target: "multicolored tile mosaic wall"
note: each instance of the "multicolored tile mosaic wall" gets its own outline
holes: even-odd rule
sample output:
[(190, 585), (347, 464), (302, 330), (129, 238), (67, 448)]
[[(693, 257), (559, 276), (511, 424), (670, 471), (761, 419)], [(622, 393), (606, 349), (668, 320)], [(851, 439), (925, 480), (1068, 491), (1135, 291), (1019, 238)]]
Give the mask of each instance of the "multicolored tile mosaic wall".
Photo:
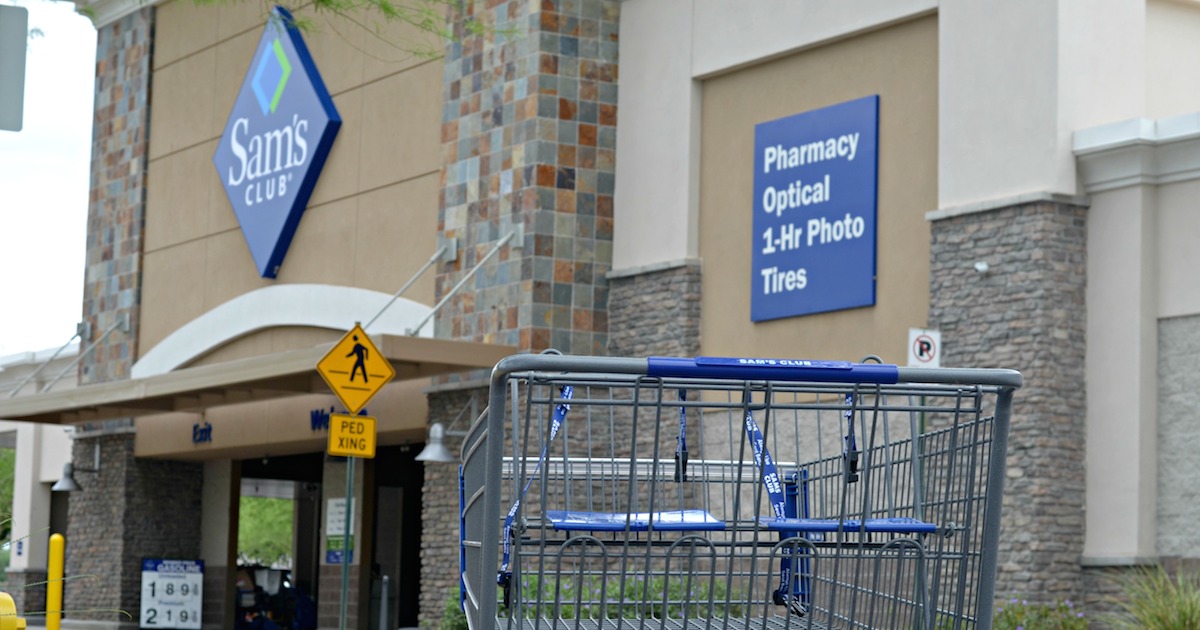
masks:
[(80, 362), (80, 384), (100, 383), (127, 378), (136, 355), (137, 316), (140, 299), (142, 232), (145, 206), (145, 173), (149, 123), (149, 87), (154, 8), (147, 7), (98, 29), (92, 160), (83, 307), (83, 318), (91, 324), (91, 342), (96, 340), (123, 316), (129, 316), (128, 333), (116, 329)]
[(539, 351), (551, 347), (574, 354), (604, 354), (607, 344), (608, 273), (612, 254), (614, 169), (617, 107), (619, 1), (613, 0), (478, 0), (467, 3), (466, 19), (482, 21), (488, 27), (485, 35), (463, 37), (448, 47), (445, 60), (442, 192), (439, 213), (439, 232), (460, 242), (459, 260), (438, 270), (437, 293), (442, 297), (517, 224), (524, 227), (522, 248), (505, 247), (437, 314), (437, 336), (517, 345), (523, 350)]

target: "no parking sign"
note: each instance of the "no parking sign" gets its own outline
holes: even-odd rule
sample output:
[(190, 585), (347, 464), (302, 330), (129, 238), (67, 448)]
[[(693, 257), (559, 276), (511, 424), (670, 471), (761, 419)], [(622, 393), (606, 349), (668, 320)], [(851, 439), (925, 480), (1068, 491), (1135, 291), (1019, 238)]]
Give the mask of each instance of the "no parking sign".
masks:
[(910, 328), (908, 338), (908, 367), (940, 367), (941, 345), (941, 335), (939, 330)]

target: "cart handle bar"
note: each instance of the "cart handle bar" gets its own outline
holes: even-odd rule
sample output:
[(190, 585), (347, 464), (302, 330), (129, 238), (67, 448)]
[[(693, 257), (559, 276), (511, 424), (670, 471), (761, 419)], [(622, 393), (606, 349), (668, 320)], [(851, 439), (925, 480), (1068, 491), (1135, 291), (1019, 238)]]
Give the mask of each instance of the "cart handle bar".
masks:
[(905, 367), (887, 364), (781, 359), (707, 357), (687, 358), (661, 357), (637, 358), (599, 357), (544, 354), (520, 354), (502, 359), (493, 370), (493, 379), (502, 379), (510, 373), (525, 371), (570, 372), (604, 372), (647, 375), (656, 377), (699, 378), (877, 384), (916, 383), (959, 385), (987, 385), (1005, 388), (1020, 388), (1023, 383), (1022, 374), (1009, 369)]

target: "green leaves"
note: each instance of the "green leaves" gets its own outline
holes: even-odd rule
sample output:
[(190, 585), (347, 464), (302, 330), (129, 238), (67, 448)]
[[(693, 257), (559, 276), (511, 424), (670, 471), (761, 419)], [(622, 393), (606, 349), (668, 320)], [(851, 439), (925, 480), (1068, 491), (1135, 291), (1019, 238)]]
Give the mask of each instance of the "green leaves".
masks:
[(1200, 574), (1180, 571), (1174, 578), (1162, 566), (1137, 568), (1115, 578), (1122, 589), (1124, 597), (1112, 599), (1121, 612), (1104, 617), (1104, 621), (1115, 630), (1131, 629), (1152, 630), (1186, 630), (1200, 628)]
[(437, 627), (438, 630), (468, 630), (469, 627), (466, 615), (462, 608), (460, 599), (461, 597), (458, 587), (451, 589), (444, 604), (443, 615)]
[(13, 448), (0, 448), (0, 540), (8, 541), (11, 534), (11, 520), (13, 505), (13, 498), (16, 452)]
[[(499, 28), (473, 15), (473, 3), (460, 0), (312, 0), (311, 3), (289, 3), (295, 26), (305, 33), (320, 29), (316, 16), (322, 16), (338, 31), (338, 22), (364, 29), (371, 36), (407, 54), (426, 59), (440, 58), (444, 53), (446, 43), (491, 33), (511, 35), (513, 29)], [(192, 0), (198, 5), (214, 5), (255, 0)], [(263, 17), (268, 16), (276, 1), (256, 0), (261, 3)], [(407, 31), (406, 35), (397, 35), (398, 31)]]
[(293, 500), (257, 497), (240, 497), (237, 548), (239, 563), (255, 563), (266, 565), (280, 562), (290, 563), (293, 533)]
[(746, 614), (749, 603), (737, 589), (727, 591), (726, 580), (719, 578), (702, 578), (686, 574), (679, 576), (651, 576), (648, 580), (639, 575), (624, 575), (616, 571), (602, 575), (590, 574), (561, 575), (555, 578), (522, 576), (522, 601), (525, 615), (530, 618), (540, 615), (547, 618), (578, 619), (622, 618), (631, 619), (696, 619), (741, 617)]

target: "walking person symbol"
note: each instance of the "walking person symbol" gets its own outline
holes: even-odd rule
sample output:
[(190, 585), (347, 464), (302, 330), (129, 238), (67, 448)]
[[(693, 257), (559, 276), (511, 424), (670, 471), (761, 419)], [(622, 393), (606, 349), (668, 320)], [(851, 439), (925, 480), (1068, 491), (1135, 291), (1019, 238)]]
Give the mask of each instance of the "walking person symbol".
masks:
[(358, 342), (358, 336), (354, 334), (353, 339), (356, 342), (351, 351), (346, 357), (355, 356), (355, 362), (350, 375), (350, 382), (353, 382), (355, 374), (361, 369), (364, 383), (369, 383), (365, 363), (368, 353), (367, 347)]

